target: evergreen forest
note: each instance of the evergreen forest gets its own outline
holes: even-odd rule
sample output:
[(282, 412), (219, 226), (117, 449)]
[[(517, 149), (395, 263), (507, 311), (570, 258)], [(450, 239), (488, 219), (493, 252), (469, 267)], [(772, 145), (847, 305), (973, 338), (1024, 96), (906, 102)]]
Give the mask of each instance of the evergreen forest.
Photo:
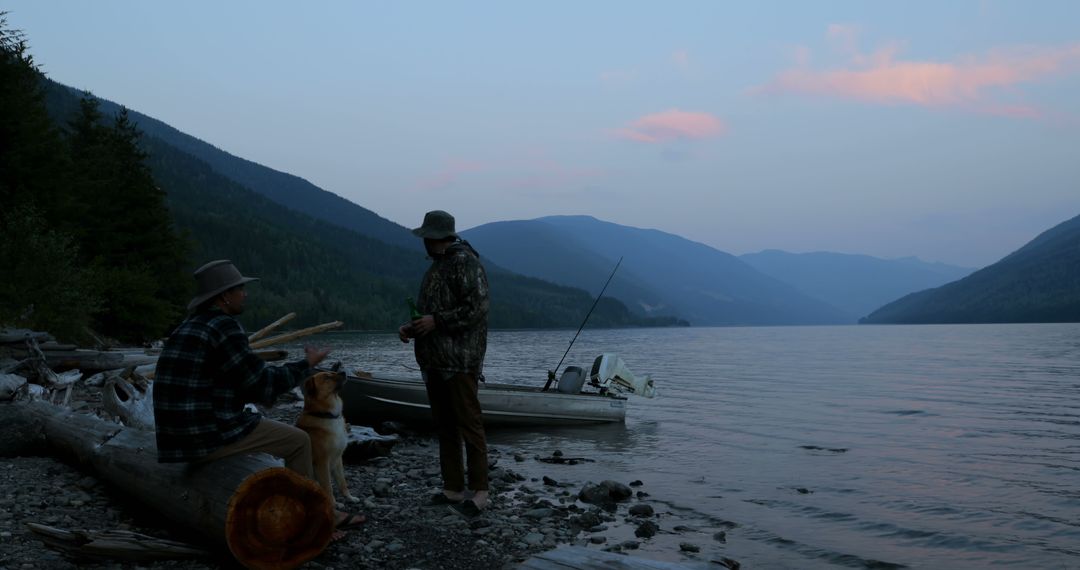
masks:
[[(231, 259), (246, 274), (262, 278), (250, 287), (251, 297), (242, 319), (248, 328), (257, 328), (291, 311), (297, 312), (296, 327), (342, 319), (348, 329), (390, 330), (407, 318), (406, 298), (415, 294), (428, 261), (419, 249), (389, 243), (288, 208), (223, 175), (210, 164), (157, 137), (145, 135), (123, 107), (106, 113), (102, 102), (89, 93), (79, 93), (45, 78), (34, 61), (24, 35), (9, 28), (0, 14), (0, 273), (0, 324), (46, 330), (67, 341), (103, 343), (103, 338), (138, 344), (165, 336), (184, 316), (184, 308), (195, 290), (191, 270), (212, 259)], [(595, 301), (584, 291), (514, 274), (483, 260), (490, 278), (492, 303), (490, 319), (491, 328), (577, 327)], [(674, 318), (641, 318), (616, 299), (602, 298), (589, 320), (590, 326), (637, 326), (677, 324)]]

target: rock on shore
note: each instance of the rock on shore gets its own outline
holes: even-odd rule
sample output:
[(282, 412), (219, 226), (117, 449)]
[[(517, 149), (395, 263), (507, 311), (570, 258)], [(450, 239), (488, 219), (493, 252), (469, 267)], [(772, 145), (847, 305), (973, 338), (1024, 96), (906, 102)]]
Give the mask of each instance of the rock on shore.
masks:
[[(506, 466), (525, 453), (490, 449), (492, 494), (489, 508), (477, 519), (466, 519), (444, 506), (429, 506), (430, 497), (441, 488), (437, 444), (429, 435), (405, 435), (390, 454), (345, 466), (349, 487), (363, 502), (346, 504), (348, 510), (365, 512), (369, 521), (329, 547), (304, 568), (455, 569), (510, 569), (530, 556), (565, 543), (614, 551), (636, 550), (638, 541), (618, 539), (642, 527), (655, 534), (657, 526), (650, 508), (629, 510), (633, 500), (626, 485), (613, 481), (573, 486), (550, 480), (529, 480)], [(179, 529), (162, 527), (159, 519), (135, 504), (125, 504), (118, 493), (88, 474), (48, 456), (26, 456), (0, 459), (0, 570), (75, 568), (76, 564), (44, 546), (25, 525), (31, 522), (72, 530), (130, 530), (157, 537), (183, 541), (197, 541)], [(212, 560), (163, 561), (138, 564), (109, 561), (81, 561), (77, 567), (95, 569), (183, 569), (198, 570), (236, 567), (225, 552)], [(296, 405), (273, 408), (268, 415), (291, 424), (299, 410)], [(75, 407), (97, 408), (93, 394), (82, 394)], [(616, 528), (630, 531), (609, 534)]]

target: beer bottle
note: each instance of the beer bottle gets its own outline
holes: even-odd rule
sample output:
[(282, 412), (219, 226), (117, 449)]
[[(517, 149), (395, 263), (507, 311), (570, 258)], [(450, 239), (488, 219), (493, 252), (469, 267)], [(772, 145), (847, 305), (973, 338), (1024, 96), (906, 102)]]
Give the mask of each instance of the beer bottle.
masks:
[(410, 313), (410, 320), (412, 321), (421, 318), (423, 315), (418, 309), (412, 297), (406, 299), (409, 307)]

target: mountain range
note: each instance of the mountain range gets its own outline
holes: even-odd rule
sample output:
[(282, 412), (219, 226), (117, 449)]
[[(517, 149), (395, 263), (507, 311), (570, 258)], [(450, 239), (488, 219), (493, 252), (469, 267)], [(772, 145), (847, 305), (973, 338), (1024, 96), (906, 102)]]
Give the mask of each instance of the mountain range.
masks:
[[(248, 327), (260, 327), (288, 312), (298, 312), (297, 326), (342, 319), (352, 329), (394, 329), (408, 314), (405, 298), (415, 295), (428, 262), (418, 239), (407, 229), (300, 179), (233, 156), (147, 116), (131, 111), (128, 116), (142, 129), (141, 144), (156, 182), (165, 191), (173, 221), (191, 244), (191, 268), (211, 259), (231, 259), (247, 273), (262, 277), (243, 319)], [(490, 323), (495, 328), (542, 327), (576, 327), (594, 302), (586, 291), (512, 273), (485, 259), (492, 292)], [(595, 326), (655, 325), (673, 323), (633, 313), (615, 299), (604, 299), (589, 320)], [(45, 79), (46, 106), (57, 123), (66, 124), (78, 111), (83, 93)], [(118, 104), (98, 99), (102, 114), (108, 116), (122, 109)]]
[(941, 263), (928, 263), (913, 257), (894, 259), (883, 259), (871, 256), (823, 252), (793, 253), (777, 250), (767, 250), (756, 253), (740, 255), (740, 259), (765, 274), (792, 285), (804, 294), (824, 302), (840, 310), (847, 321), (854, 322), (886, 304), (910, 293), (936, 287), (965, 277), (975, 270)]
[(872, 257), (826, 253), (794, 254), (773, 250), (739, 257), (662, 231), (628, 227), (585, 216), (552, 216), (537, 219), (489, 223), (468, 230), (461, 234), (500, 264), (517, 272), (598, 293), (612, 267), (621, 257), (623, 261), (607, 292), (645, 315), (675, 315), (699, 325), (829, 324), (852, 323), (883, 304), (910, 292), (945, 283), (971, 272), (967, 269), (923, 262), (916, 259), (884, 260)]
[(999, 261), (957, 281), (939, 287), (910, 294), (875, 311), (860, 322), (884, 324), (993, 323), (1028, 322), (1080, 322), (1080, 215), (1044, 232), (1022, 247)]
[[(843, 324), (868, 314), (865, 322), (903, 322), (914, 303), (924, 307), (917, 319), (940, 319), (988, 318), (985, 310), (952, 310), (966, 304), (955, 299), (925, 304), (930, 291), (952, 282), (988, 286), (984, 271), (923, 262), (914, 258), (886, 260), (865, 256), (821, 252), (798, 254), (772, 250), (738, 256), (658, 230), (628, 227), (585, 216), (554, 216), (539, 219), (488, 223), (461, 233), (479, 250), (503, 296), (493, 307), (494, 326), (574, 326), (598, 293), (618, 260), (623, 260), (592, 323), (599, 326), (670, 324), (683, 320), (699, 325)], [(232, 257), (267, 276), (281, 278), (292, 284), (269, 296), (268, 313), (299, 305), (327, 316), (347, 306), (357, 328), (381, 328), (396, 320), (402, 296), (412, 293), (426, 264), (420, 243), (406, 228), (300, 178), (232, 155), (149, 116), (132, 111), (129, 116), (139, 125), (155, 176), (161, 178), (177, 223), (195, 243), (196, 258)], [(81, 92), (45, 79), (49, 111), (60, 120), (76, 110)], [(378, 298), (379, 302), (342, 301), (355, 291)], [(1001, 320), (1023, 320), (1027, 305), (1009, 311)], [(101, 99), (101, 111), (108, 116), (121, 106)], [(1016, 271), (1007, 271), (992, 284), (1018, 278)], [(1001, 261), (1007, 267), (1030, 266), (1011, 257)], [(310, 273), (316, 269), (331, 279), (320, 281)], [(1055, 228), (1047, 234), (1071, 236), (1069, 232)], [(1012, 255), (1028, 259), (1028, 246)], [(875, 310), (906, 294), (904, 300)], [(302, 258), (312, 252), (317, 264)], [(1033, 302), (1039, 316), (1048, 314)], [(238, 212), (230, 220), (222, 211)]]

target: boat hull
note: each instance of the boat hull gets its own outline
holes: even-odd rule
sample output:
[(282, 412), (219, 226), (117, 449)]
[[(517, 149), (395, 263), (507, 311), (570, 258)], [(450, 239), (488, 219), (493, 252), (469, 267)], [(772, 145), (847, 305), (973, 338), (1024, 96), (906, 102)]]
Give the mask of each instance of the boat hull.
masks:
[[(481, 382), (478, 394), (485, 426), (559, 426), (616, 423), (625, 421), (626, 401), (624, 397), (591, 393), (567, 394), (531, 387)], [(431, 424), (431, 414), (425, 386), (421, 380), (390, 378), (363, 378), (349, 376), (341, 394), (344, 403), (343, 414), (350, 423), (361, 425), (377, 425), (386, 421), (398, 421), (415, 424)]]

